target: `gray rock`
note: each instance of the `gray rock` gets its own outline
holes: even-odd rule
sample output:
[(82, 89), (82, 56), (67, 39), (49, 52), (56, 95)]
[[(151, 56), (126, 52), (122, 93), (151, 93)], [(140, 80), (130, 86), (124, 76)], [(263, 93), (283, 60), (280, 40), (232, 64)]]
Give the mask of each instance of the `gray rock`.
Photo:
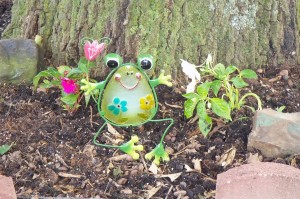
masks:
[(254, 149), (260, 150), (262, 154), (266, 157), (276, 158), (277, 157), (283, 157), (294, 154), (300, 154), (300, 112), (294, 113), (283, 113), (270, 109), (265, 109), (260, 111), (257, 111), (254, 117), (253, 126), (252, 132), (250, 134), (248, 140), (248, 150), (251, 151)]
[(27, 83), (31, 82), (33, 77), (37, 74), (37, 67), (39, 59), (38, 52), (38, 47), (34, 40), (28, 39), (6, 39), (4, 40), (0, 40), (0, 82), (24, 83), (23, 82)]

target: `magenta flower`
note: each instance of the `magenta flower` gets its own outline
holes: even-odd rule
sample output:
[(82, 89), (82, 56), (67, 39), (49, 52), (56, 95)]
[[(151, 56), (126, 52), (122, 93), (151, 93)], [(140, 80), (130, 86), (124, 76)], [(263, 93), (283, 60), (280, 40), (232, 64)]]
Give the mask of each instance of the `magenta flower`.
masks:
[(105, 43), (100, 43), (99, 45), (98, 41), (94, 40), (92, 41), (94, 42), (87, 41), (84, 45), (84, 50), (85, 56), (87, 60), (91, 61), (95, 60), (104, 49), (105, 45)]
[(76, 80), (74, 80), (67, 78), (62, 78), (61, 84), (63, 88), (63, 91), (68, 94), (74, 94), (79, 90), (77, 89), (78, 87), (76, 83)]

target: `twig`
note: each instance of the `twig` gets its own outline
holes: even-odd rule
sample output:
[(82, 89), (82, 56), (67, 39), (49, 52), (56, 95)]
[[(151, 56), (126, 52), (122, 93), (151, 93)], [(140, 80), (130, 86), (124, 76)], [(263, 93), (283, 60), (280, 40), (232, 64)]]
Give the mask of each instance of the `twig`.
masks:
[(93, 111), (91, 106), (89, 106), (91, 114), (90, 112), (90, 125), (92, 129), (93, 127)]
[(173, 185), (171, 185), (171, 187), (169, 189), (165, 198), (166, 199), (168, 198), (168, 196), (173, 188)]

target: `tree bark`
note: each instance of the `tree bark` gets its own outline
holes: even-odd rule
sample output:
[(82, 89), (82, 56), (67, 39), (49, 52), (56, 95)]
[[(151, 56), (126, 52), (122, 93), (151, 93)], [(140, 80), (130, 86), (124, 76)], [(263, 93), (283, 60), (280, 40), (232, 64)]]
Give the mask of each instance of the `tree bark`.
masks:
[(44, 37), (45, 51), (46, 55), (54, 65), (66, 64), (75, 65), (83, 53), (83, 49), (80, 43), (80, 39), (86, 36), (98, 39), (104, 36), (112, 38), (112, 42), (106, 52), (117, 52), (127, 61), (135, 61), (138, 54), (143, 53), (151, 53), (156, 60), (156, 72), (163, 68), (175, 77), (180, 70), (180, 58), (196, 64), (203, 63), (208, 53), (213, 53), (217, 62), (221, 62), (225, 64), (232, 64), (242, 68), (248, 67), (253, 68), (284, 65), (294, 65), (300, 63), (299, 51), (300, 3), (295, 0), (228, 0), (224, 1), (214, 0), (207, 1), (203, 0), (143, 0), (71, 0), (14, 0), (12, 22), (3, 34), (4, 38), (20, 37), (27, 38), (33, 38), (38, 34)]

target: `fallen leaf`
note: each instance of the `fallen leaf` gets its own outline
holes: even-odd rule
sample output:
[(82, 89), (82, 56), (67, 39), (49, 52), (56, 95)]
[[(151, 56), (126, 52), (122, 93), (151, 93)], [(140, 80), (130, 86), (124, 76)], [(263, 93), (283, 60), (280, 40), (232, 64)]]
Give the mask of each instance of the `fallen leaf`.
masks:
[(191, 172), (195, 170), (193, 169), (186, 164), (185, 165), (186, 172)]
[(260, 158), (258, 153), (254, 154), (250, 153), (248, 159), (247, 157), (247, 162), (248, 164), (253, 163), (261, 162)]
[(148, 189), (146, 195), (147, 193), (147, 199), (153, 198), (151, 197), (154, 196), (157, 192), (162, 186), (158, 186), (160, 187), (152, 187), (149, 191)]
[(155, 165), (152, 161), (152, 163), (148, 170), (152, 172), (152, 173), (156, 175), (158, 172), (158, 167), (156, 165), (156, 163)]
[(172, 182), (176, 180), (177, 178), (181, 176), (182, 172), (178, 172), (180, 173), (169, 174), (163, 175), (158, 175), (155, 177), (160, 178), (168, 177), (171, 181)]
[(223, 154), (222, 154), (221, 158), (218, 163), (220, 165), (224, 167), (224, 168), (229, 165), (232, 164), (233, 161), (235, 157), (236, 152), (236, 148), (234, 147), (232, 147)]
[(59, 172), (58, 175), (62, 177), (69, 178), (80, 178), (83, 176), (81, 175), (72, 174), (61, 172)]

